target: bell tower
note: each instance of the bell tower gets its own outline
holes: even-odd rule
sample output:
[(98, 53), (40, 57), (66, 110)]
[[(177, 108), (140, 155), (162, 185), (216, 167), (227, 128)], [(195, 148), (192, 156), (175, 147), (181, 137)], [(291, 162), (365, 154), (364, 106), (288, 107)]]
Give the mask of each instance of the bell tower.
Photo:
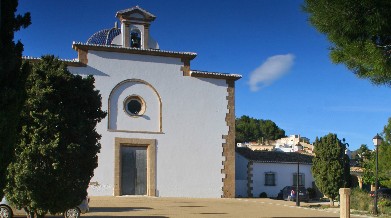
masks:
[(143, 9), (137, 6), (131, 8), (119, 11), (116, 13), (116, 17), (120, 20), (121, 24), (121, 41), (123, 47), (130, 47), (134, 48), (147, 49), (153, 45), (149, 45), (150, 40), (151, 42), (149, 31), (150, 23), (155, 20), (156, 16)]

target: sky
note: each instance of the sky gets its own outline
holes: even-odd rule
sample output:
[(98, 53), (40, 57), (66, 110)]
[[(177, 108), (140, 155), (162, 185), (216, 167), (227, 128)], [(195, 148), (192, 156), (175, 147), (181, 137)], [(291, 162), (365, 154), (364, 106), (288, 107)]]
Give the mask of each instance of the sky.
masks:
[(316, 137), (321, 137), (334, 132), (340, 139), (345, 138), (350, 150), (356, 150), (363, 144), (367, 144), (369, 148), (373, 149), (372, 137), (381, 132), (391, 116), (391, 87), (375, 86), (367, 80), (358, 78), (343, 65), (334, 65), (329, 58), (330, 44), (325, 36), (312, 27), (308, 21), (308, 15), (302, 11), (302, 0), (167, 0), (163, 1), (159, 0), (58, 0), (54, 1), (42, 0), (19, 0), (18, 13), (30, 12), (32, 17), (32, 25), (16, 33), (15, 40), (21, 40), (24, 45), (24, 56), (39, 57), (46, 54), (52, 54), (60, 58), (69, 59), (77, 58), (77, 54), (71, 47), (73, 41), (84, 42), (97, 31), (113, 27), (116, 20), (115, 15), (117, 11), (138, 5), (158, 17), (150, 26), (150, 34), (158, 42), (161, 50), (189, 52), (197, 52), (197, 56), (191, 63), (191, 69), (227, 73), (241, 74), (243, 78), (236, 82), (236, 117), (245, 115), (259, 119), (272, 120), (289, 135), (300, 135), (314, 141)]

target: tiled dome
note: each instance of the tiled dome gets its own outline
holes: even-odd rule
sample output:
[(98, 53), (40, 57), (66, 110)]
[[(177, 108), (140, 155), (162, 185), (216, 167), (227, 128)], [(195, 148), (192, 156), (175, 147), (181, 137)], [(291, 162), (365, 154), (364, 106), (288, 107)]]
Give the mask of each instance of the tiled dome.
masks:
[(114, 38), (117, 36), (121, 34), (121, 29), (117, 28), (112, 28), (110, 29), (106, 29), (99, 31), (95, 33), (87, 40), (87, 44), (110, 45), (111, 45)]

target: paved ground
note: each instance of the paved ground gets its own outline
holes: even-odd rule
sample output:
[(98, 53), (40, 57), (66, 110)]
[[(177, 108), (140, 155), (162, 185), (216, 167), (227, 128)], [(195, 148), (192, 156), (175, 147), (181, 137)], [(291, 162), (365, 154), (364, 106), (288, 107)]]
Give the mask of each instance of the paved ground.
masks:
[[(149, 217), (153, 218), (180, 217), (192, 218), (193, 217), (259, 217), (339, 217), (339, 209), (326, 210), (314, 209), (309, 208), (307, 203), (301, 203), (301, 207), (296, 207), (295, 202), (291, 202), (268, 199), (205, 199), (183, 198), (164, 198), (142, 197), (91, 197), (90, 204), (90, 212), (81, 216), (84, 217), (96, 218), (101, 217)], [(364, 217), (360, 216), (352, 215), (352, 217)]]

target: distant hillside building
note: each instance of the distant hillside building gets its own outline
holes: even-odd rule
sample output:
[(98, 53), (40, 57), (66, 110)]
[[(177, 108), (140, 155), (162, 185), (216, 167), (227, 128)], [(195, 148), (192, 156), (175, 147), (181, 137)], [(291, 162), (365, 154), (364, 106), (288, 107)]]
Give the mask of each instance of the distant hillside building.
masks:
[(274, 149), (274, 145), (270, 144), (261, 144), (257, 142), (248, 142), (244, 143), (237, 143), (236, 147), (245, 147), (249, 148), (253, 150), (259, 150), (268, 151), (272, 151)]
[(276, 151), (289, 152), (300, 152), (313, 153), (313, 145), (311, 144), (309, 139), (305, 137), (301, 137), (300, 135), (290, 135), (290, 136), (276, 140), (274, 144), (275, 146), (274, 150)]
[(138, 6), (116, 12), (121, 26), (102, 30), (92, 35), (86, 43), (74, 42), (72, 46), (78, 53), (78, 59), (74, 61), (67, 61), (68, 68), (72, 73), (82, 75), (94, 75), (95, 85), (102, 95), (102, 109), (108, 112), (107, 117), (98, 124), (97, 130), (102, 136), (101, 141), (102, 147), (99, 156), (99, 165), (92, 179), (88, 194), (104, 196), (139, 195), (173, 197), (235, 197), (235, 81), (242, 77), (236, 74), (229, 74), (192, 70), (191, 62), (197, 55), (196, 53), (161, 50), (158, 44), (150, 35), (151, 24), (156, 16)]
[(305, 137), (301, 137), (300, 135), (290, 135), (290, 136), (275, 140), (267, 140), (260, 142), (253, 142), (237, 143), (237, 147), (246, 147), (252, 149), (250, 150), (270, 151), (293, 152), (313, 153), (313, 145), (311, 144), (309, 139)]

